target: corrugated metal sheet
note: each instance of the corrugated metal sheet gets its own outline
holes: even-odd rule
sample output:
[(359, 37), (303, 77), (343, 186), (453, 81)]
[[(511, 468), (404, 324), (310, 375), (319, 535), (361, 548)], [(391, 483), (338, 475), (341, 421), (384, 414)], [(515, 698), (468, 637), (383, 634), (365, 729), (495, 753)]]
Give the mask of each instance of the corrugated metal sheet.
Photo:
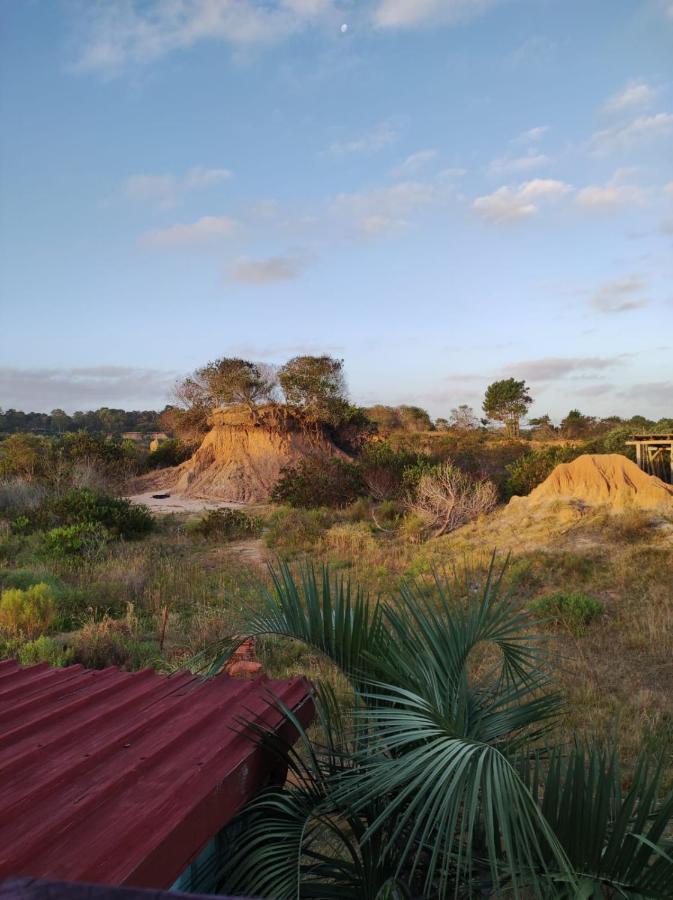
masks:
[(270, 691), (306, 723), (314, 713), (306, 680), (270, 681), (263, 676), (247, 682), (222, 676), (206, 681), (186, 672), (167, 677), (148, 670), (129, 674), (114, 668), (94, 672), (78, 666), (54, 669), (42, 664), (25, 668), (10, 660), (0, 663), (0, 878), (23, 876), (122, 885), (168, 888), (210, 839), (252, 795), (276, 776), (270, 758), (241, 732), (240, 719), (262, 723), (293, 738), (293, 728), (273, 706)]

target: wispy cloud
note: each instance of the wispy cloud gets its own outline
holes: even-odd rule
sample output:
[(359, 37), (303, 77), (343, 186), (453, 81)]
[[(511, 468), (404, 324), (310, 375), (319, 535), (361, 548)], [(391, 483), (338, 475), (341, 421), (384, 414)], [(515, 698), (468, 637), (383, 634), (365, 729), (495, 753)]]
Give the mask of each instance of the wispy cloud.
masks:
[(82, 6), (79, 25), (82, 47), (76, 67), (84, 71), (91, 70), (114, 74), (130, 64), (148, 64), (174, 51), (188, 49), (203, 41), (220, 41), (237, 47), (272, 43), (285, 38), (316, 22), (320, 22), (334, 10), (333, 0), (279, 0), (275, 3), (263, 3), (256, 0), (136, 0), (126, 0), (111, 3), (106, 0), (89, 0)]
[(607, 314), (620, 313), (635, 310), (646, 306), (648, 301), (644, 296), (644, 291), (647, 283), (641, 275), (632, 274), (624, 277), (607, 280), (600, 285), (590, 298), (591, 305), (599, 312)]
[(483, 13), (499, 0), (379, 0), (374, 11), (374, 23), (381, 28), (400, 28), (436, 24), (451, 24), (469, 19)]
[(144, 202), (162, 210), (174, 208), (185, 195), (192, 191), (202, 190), (217, 185), (231, 178), (232, 173), (228, 169), (195, 167), (189, 170), (184, 176), (180, 177), (170, 174), (155, 175), (141, 174), (128, 177), (124, 182), (122, 188), (124, 194), (129, 200)]
[(303, 270), (304, 264), (299, 258), (291, 256), (275, 256), (273, 257), (253, 259), (243, 257), (233, 261), (229, 271), (229, 279), (242, 284), (263, 285), (297, 279)]
[(493, 160), (488, 167), (489, 174), (498, 175), (523, 172), (538, 168), (547, 165), (551, 162), (550, 158), (544, 154), (532, 151), (524, 155), (511, 157), (504, 157)]
[(609, 98), (602, 109), (608, 114), (612, 114), (646, 108), (652, 104), (657, 95), (657, 90), (643, 80), (637, 79), (628, 82), (624, 87)]
[(429, 182), (405, 181), (386, 188), (358, 193), (346, 193), (338, 195), (332, 205), (332, 214), (348, 229), (369, 236), (373, 236), (407, 227), (410, 223), (409, 216), (421, 209), (426, 208), (438, 202), (442, 195), (435, 184)]
[(617, 124), (608, 128), (595, 132), (590, 139), (590, 151), (594, 154), (599, 156), (622, 150), (628, 150), (639, 144), (652, 142), (671, 133), (673, 129), (673, 113), (665, 112), (660, 112), (650, 115), (641, 115), (630, 121)]
[(169, 248), (204, 245), (232, 238), (239, 232), (240, 224), (236, 220), (225, 216), (220, 217), (206, 216), (192, 223), (184, 224), (176, 224), (166, 228), (150, 230), (141, 236), (140, 242), (143, 246), (155, 248)]
[(523, 183), (517, 187), (503, 186), (490, 194), (476, 198), (473, 202), (473, 208), (485, 220), (495, 223), (506, 223), (531, 217), (537, 214), (541, 205), (555, 202), (573, 191), (572, 186), (562, 181), (551, 179), (536, 179)]
[(398, 130), (389, 122), (382, 122), (369, 131), (348, 140), (333, 142), (328, 149), (332, 155), (339, 156), (354, 154), (374, 154), (398, 140)]
[(620, 356), (605, 357), (593, 356), (559, 357), (551, 356), (535, 359), (522, 361), (508, 365), (503, 373), (525, 378), (539, 382), (557, 381), (575, 375), (606, 370), (622, 363), (624, 358)]
[(632, 171), (624, 168), (616, 171), (610, 180), (605, 185), (589, 185), (578, 191), (575, 199), (578, 206), (590, 212), (608, 213), (616, 211), (626, 206), (643, 205), (646, 200), (646, 192), (641, 187), (631, 184), (626, 181)]
[[(238, 47), (276, 43), (311, 27), (337, 28), (343, 18), (343, 6), (336, 0), (199, 0), (81, 0), (77, 25), (80, 49), (75, 67), (81, 71), (96, 71), (113, 76), (129, 65), (145, 65), (176, 51), (188, 49), (202, 42), (218, 42)], [(429, 25), (452, 25), (482, 14), (501, 0), (364, 0), (357, 10), (358, 19), (370, 27), (393, 30)]]
[(78, 409), (105, 406), (120, 406), (128, 409), (161, 407), (166, 403), (179, 372), (137, 367), (101, 365), (91, 367), (69, 368), (22, 368), (0, 367), (0, 392), (4, 406), (36, 411), (49, 411), (53, 408), (63, 408), (70, 412)]
[(415, 176), (437, 158), (439, 154), (436, 149), (425, 149), (414, 152), (410, 155), (391, 171), (391, 175), (395, 178), (406, 178)]

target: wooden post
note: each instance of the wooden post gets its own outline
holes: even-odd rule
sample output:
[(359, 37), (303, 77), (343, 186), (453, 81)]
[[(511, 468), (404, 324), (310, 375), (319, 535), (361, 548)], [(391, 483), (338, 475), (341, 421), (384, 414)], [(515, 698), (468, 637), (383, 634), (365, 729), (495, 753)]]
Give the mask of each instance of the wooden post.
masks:
[(642, 445), (640, 442), (636, 442), (636, 452), (637, 464), (641, 469), (643, 468), (642, 463)]

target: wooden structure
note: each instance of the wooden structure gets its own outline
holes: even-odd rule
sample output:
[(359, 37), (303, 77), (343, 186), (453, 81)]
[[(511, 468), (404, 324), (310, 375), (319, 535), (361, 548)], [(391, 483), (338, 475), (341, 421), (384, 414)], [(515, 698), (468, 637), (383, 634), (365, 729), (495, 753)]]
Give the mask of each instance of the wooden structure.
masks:
[(673, 433), (649, 434), (636, 434), (631, 441), (626, 441), (627, 444), (636, 448), (636, 462), (641, 469), (649, 474), (654, 475), (669, 483), (673, 484)]

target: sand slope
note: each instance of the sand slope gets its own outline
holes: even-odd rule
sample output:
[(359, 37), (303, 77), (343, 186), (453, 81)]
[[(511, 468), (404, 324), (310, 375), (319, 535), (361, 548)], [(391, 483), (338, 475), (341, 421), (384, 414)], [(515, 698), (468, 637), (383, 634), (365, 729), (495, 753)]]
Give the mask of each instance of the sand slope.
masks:
[(589, 506), (607, 506), (616, 512), (628, 509), (673, 509), (673, 487), (659, 479), (644, 472), (633, 462), (620, 454), (585, 454), (571, 462), (558, 465), (548, 477), (525, 498), (515, 498), (518, 504), (534, 505), (554, 501), (574, 501)]

